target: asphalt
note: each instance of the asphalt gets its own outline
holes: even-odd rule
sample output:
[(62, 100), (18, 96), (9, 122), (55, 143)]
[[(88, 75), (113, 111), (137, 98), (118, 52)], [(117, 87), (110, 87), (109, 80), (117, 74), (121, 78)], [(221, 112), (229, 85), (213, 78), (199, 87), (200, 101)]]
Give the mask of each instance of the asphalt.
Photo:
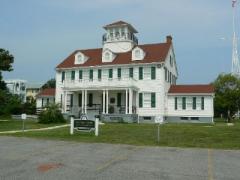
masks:
[(0, 136), (0, 180), (44, 180), (48, 179), (53, 180), (86, 180), (90, 179), (115, 180), (149, 180), (153, 179), (162, 180), (240, 180), (240, 151), (226, 150), (198, 149), (171, 148), (163, 147), (144, 147), (125, 145), (101, 144), (93, 143), (89, 144), (85, 143), (69, 142), (60, 141), (40, 140), (28, 138), (21, 138)]

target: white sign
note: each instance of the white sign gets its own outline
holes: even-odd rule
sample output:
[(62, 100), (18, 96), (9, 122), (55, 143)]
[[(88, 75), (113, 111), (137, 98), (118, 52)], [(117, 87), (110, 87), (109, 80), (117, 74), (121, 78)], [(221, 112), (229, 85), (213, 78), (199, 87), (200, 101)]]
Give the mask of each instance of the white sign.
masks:
[(155, 119), (155, 123), (163, 124), (164, 120), (163, 116), (156, 116)]
[(26, 114), (21, 114), (21, 119), (26, 120), (27, 116)]

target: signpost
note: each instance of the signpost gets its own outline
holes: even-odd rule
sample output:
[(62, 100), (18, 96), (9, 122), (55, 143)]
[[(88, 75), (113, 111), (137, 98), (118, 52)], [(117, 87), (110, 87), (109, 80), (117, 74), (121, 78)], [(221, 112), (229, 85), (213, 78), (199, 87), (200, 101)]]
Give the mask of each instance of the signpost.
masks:
[(163, 117), (161, 116), (156, 116), (155, 121), (155, 123), (158, 123), (158, 127), (157, 136), (157, 141), (159, 144), (160, 140), (160, 125), (164, 123)]
[(25, 114), (21, 114), (22, 124), (22, 129), (23, 133), (25, 129), (25, 121), (27, 117), (27, 115)]

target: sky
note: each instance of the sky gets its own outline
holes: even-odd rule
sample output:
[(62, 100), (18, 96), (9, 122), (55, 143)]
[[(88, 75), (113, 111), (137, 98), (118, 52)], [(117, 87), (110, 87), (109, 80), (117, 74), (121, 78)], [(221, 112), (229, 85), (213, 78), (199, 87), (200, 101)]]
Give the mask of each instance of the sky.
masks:
[(146, 0), (40, 0), (0, 0), (0, 48), (8, 49), (15, 58), (13, 67), (15, 71), (3, 73), (5, 79), (24, 79), (28, 81), (37, 83), (46, 81), (55, 77), (55, 67), (76, 49), (98, 48), (102, 46), (101, 38), (105, 32), (103, 26), (119, 20), (125, 21), (133, 25), (138, 31), (139, 44), (143, 44), (164, 42), (167, 35), (172, 35), (179, 76), (177, 84), (200, 84), (213, 82), (220, 73), (229, 73), (231, 69), (232, 33), (232, 11), (231, 0)]

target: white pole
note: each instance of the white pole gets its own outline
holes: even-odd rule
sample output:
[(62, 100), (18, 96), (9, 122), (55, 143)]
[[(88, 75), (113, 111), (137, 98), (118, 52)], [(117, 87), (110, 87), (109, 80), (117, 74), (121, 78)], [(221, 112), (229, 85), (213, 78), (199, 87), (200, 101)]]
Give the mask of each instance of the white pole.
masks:
[(129, 89), (129, 114), (132, 114), (132, 105), (133, 93), (132, 89)]
[(105, 90), (103, 90), (103, 114), (105, 114), (105, 99), (106, 101), (105, 94)]
[(95, 119), (95, 136), (98, 136), (99, 132), (99, 118), (97, 116)]
[(70, 133), (71, 135), (74, 134), (74, 119), (75, 118), (71, 117), (70, 122)]
[(108, 111), (109, 108), (108, 107), (109, 99), (108, 101), (109, 97), (108, 88), (106, 91), (106, 114), (110, 113)]
[(126, 89), (126, 95), (125, 100), (126, 102), (125, 103), (126, 105), (125, 114), (128, 114), (128, 89)]

